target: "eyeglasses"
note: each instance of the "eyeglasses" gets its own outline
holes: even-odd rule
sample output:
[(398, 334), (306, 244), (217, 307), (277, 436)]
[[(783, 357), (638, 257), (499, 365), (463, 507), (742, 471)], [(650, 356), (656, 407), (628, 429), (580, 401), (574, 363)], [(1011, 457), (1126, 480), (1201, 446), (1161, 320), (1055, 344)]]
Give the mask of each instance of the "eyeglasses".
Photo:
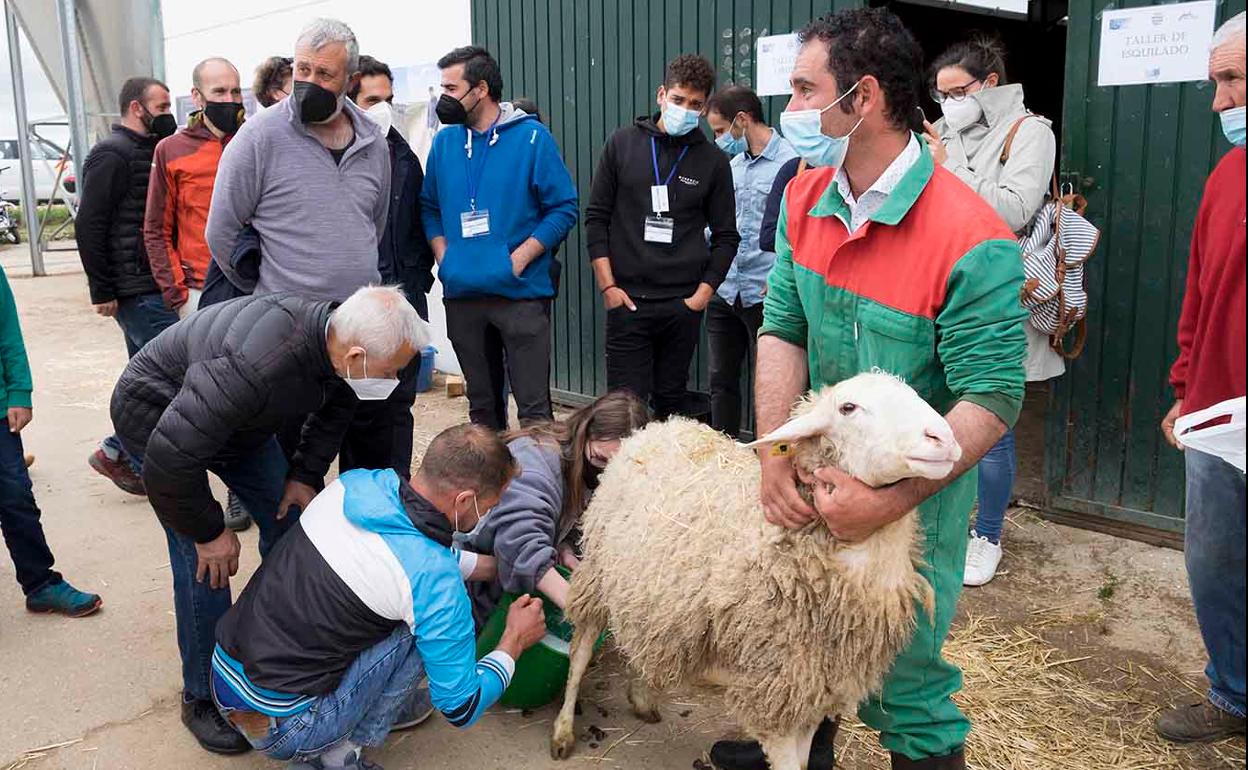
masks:
[(931, 98), (938, 104), (942, 104), (947, 100), (951, 100), (959, 102), (965, 99), (969, 94), (967, 89), (982, 81), (975, 79), (965, 84), (951, 89), (947, 91), (942, 91), (933, 87), (930, 93)]

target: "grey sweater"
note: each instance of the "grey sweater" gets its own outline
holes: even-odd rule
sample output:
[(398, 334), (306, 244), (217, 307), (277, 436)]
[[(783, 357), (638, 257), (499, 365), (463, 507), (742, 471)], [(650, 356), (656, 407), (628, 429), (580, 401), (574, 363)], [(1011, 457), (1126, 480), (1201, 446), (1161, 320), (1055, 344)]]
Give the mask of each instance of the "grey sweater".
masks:
[(287, 99), (246, 121), (225, 149), (218, 168), (206, 229), (206, 238), (215, 261), (230, 280), (244, 290), (254, 287), (231, 266), (230, 258), (241, 231), (249, 224), (259, 233), (261, 248), (260, 276), (253, 289), (256, 294), (290, 291), (311, 298), (342, 301), (361, 286), (379, 283), (378, 244), (386, 225), (391, 178), (389, 148), (378, 127), (348, 99), (343, 108), (355, 127), (355, 138), (338, 165), (324, 146), (303, 126), (294, 112), (293, 100)]
[(558, 447), (547, 444), (540, 444), (527, 436), (511, 441), (508, 446), (521, 468), (521, 473), (507, 488), (498, 504), (464, 543), (465, 550), (494, 555), (498, 561), (498, 582), (494, 584), (468, 583), (478, 624), (483, 623), (503, 592), (534, 593), (538, 582), (556, 562), (556, 548), (559, 543), (559, 521), (565, 490)]

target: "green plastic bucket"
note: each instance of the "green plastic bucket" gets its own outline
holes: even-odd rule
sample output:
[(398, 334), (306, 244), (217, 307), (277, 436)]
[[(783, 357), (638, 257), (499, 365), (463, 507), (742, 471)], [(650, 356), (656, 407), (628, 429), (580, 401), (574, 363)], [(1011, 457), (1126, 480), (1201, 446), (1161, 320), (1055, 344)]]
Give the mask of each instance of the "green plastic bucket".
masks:
[[(516, 662), (516, 669), (510, 685), (499, 701), (505, 706), (523, 709), (535, 709), (553, 702), (565, 689), (570, 668), (569, 651), (573, 628), (565, 619), (561, 610), (547, 598), (542, 596), (547, 632), (542, 640), (524, 652)], [(505, 629), (507, 612), (519, 595), (506, 593), (502, 597), (497, 607), (484, 626), (477, 640), (477, 656), (481, 657), (495, 649)], [(606, 637), (605, 632), (595, 643), (595, 650), (601, 647)], [(568, 571), (559, 566), (560, 573), (567, 577)]]

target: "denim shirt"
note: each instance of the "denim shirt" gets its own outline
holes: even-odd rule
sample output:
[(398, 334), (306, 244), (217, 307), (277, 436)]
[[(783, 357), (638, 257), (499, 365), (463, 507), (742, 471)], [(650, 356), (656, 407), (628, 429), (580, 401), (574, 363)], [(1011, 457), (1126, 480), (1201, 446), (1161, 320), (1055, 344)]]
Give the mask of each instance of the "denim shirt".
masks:
[(745, 151), (733, 157), (730, 163), (732, 172), (736, 199), (736, 222), (741, 239), (735, 259), (718, 291), (719, 296), (730, 304), (734, 304), (739, 296), (743, 306), (748, 307), (761, 303), (768, 275), (776, 257), (775, 253), (761, 251), (759, 244), (759, 233), (766, 202), (776, 175), (784, 164), (797, 155), (789, 142), (772, 128), (772, 137), (760, 155), (752, 158)]

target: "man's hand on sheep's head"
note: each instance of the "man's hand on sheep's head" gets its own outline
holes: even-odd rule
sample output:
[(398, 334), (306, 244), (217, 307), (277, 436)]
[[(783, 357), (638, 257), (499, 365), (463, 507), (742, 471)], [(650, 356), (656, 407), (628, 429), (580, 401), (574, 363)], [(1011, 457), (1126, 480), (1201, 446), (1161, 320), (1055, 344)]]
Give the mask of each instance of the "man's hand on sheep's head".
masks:
[(895, 511), (895, 499), (886, 492), (873, 488), (834, 467), (826, 466), (814, 472), (816, 483), (812, 485), (815, 507), (819, 515), (823, 518), (834, 537), (844, 542), (858, 542), (864, 540), (881, 527), (896, 520), (904, 511)]
[(765, 446), (759, 454), (762, 472), (761, 485), (761, 501), (763, 505), (765, 519), (771, 524), (793, 530), (801, 529), (814, 520), (817, 514), (799, 494), (796, 484), (797, 475), (790, 456), (770, 453), (770, 446)]

